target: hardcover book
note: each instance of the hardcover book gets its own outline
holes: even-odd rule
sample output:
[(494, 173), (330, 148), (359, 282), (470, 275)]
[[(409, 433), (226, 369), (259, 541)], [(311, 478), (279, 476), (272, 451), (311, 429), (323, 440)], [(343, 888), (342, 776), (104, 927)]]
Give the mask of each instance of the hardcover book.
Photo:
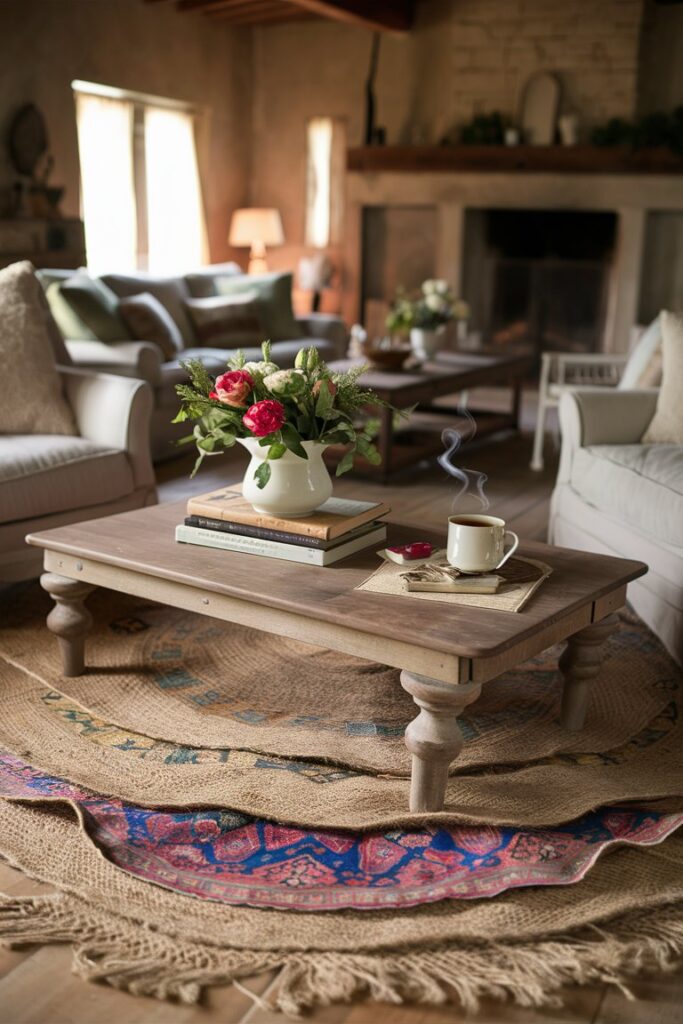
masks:
[(325, 567), (368, 547), (372, 547), (386, 539), (387, 533), (386, 525), (382, 524), (354, 539), (348, 540), (326, 550), (275, 542), (262, 539), (187, 526), (180, 523), (176, 528), (176, 541), (178, 542), (281, 559)]
[(185, 517), (184, 525), (191, 527), (211, 530), (241, 536), (251, 537), (283, 543), (327, 550), (347, 541), (371, 531), (379, 524), (374, 520), (331, 540), (322, 540), (316, 537), (238, 523), (195, 515)]
[(383, 503), (360, 501), (331, 497), (312, 513), (303, 517), (286, 519), (258, 512), (243, 498), (239, 484), (188, 499), (187, 516), (200, 516), (299, 535), (313, 537), (326, 541), (335, 539), (366, 523), (376, 520), (390, 512), (390, 507)]

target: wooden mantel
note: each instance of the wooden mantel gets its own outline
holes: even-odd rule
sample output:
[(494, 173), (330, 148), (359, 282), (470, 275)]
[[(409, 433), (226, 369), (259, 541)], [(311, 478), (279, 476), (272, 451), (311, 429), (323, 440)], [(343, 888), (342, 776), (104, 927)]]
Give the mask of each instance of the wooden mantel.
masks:
[(683, 173), (683, 158), (664, 148), (653, 148), (634, 151), (627, 147), (599, 147), (588, 145), (564, 146), (530, 146), (458, 145), (426, 146), (369, 146), (349, 149), (347, 155), (347, 170), (354, 172), (366, 173), (379, 172), (402, 172), (411, 173), (468, 171), (493, 172), (550, 172), (596, 174), (670, 174)]

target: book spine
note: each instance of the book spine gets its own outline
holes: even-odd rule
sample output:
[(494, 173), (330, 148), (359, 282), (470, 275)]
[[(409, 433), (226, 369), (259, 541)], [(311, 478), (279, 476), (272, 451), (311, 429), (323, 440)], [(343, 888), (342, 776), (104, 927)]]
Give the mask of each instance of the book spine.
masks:
[(236, 551), (309, 564), (322, 565), (325, 552), (319, 550), (229, 533), (182, 525), (176, 526), (176, 541), (227, 550)]
[(198, 515), (190, 515), (185, 520), (185, 525), (190, 527), (206, 529), (231, 534), (314, 548), (322, 547), (325, 542), (316, 537), (305, 535), (295, 535), (281, 531), (229, 521), (210, 518)]

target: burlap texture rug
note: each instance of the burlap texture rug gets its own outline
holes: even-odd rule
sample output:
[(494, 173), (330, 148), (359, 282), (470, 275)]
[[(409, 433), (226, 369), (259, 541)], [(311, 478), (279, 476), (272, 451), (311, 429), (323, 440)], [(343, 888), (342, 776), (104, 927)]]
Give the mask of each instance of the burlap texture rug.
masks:
[(419, 814), (408, 812), (408, 780), (368, 775), (314, 763), (273, 758), (244, 751), (178, 746), (124, 730), (99, 719), (0, 657), (0, 746), (52, 775), (65, 776), (77, 784), (142, 806), (189, 807), (226, 807), (261, 818), (315, 828), (382, 829), (393, 826), (415, 826), (425, 822), (452, 823), (462, 822), (536, 827), (567, 822), (601, 805), (680, 796), (683, 777), (683, 730), (676, 702), (677, 681), (669, 676), (663, 683), (669, 701), (663, 711), (624, 745), (599, 754), (561, 754), (515, 768), (501, 768), (450, 776), (444, 812)]
[[(87, 648), (88, 669), (82, 677), (63, 678), (57, 643), (42, 622), (52, 602), (32, 587), (10, 607), (4, 607), (5, 626), (0, 637), (0, 652), (99, 718), (140, 734), (185, 746), (241, 750), (287, 758), (306, 758), (365, 772), (408, 776), (411, 761), (403, 740), (405, 726), (418, 714), (415, 704), (400, 686), (398, 670), (282, 638), (109, 592), (96, 592), (88, 602), (96, 621)], [(451, 770), (454, 774), (482, 766), (526, 762), (555, 754), (606, 751), (628, 740), (666, 707), (668, 680), (676, 668), (641, 624), (625, 621), (619, 634), (611, 640), (604, 668), (593, 689), (586, 726), (580, 733), (569, 733), (557, 723), (562, 689), (557, 664), (560, 645), (485, 686), (478, 702), (467, 708), (460, 722), (467, 743)]]
[(88, 836), (108, 860), (137, 877), (180, 893), (228, 904), (305, 911), (369, 910), (412, 907), (445, 899), (491, 898), (509, 889), (543, 885), (569, 885), (580, 881), (603, 855), (619, 844), (642, 846), (657, 845), (683, 824), (683, 813), (668, 814), (634, 808), (604, 808), (564, 825), (534, 830), (471, 825), (356, 833), (278, 825), (225, 810), (176, 811), (145, 809), (72, 785), (0, 750), (0, 797), (43, 802), (66, 799), (77, 808)]
[(512, 998), (526, 1007), (551, 1003), (558, 988), (566, 983), (624, 982), (636, 972), (674, 967), (683, 958), (683, 841), (675, 835), (652, 849), (620, 849), (604, 860), (577, 887), (512, 891), (492, 901), (444, 902), (415, 909), (372, 912), (372, 928), (366, 912), (336, 912), (332, 928), (328, 914), (297, 915), (295, 928), (291, 912), (223, 906), (172, 893), (130, 876), (101, 858), (85, 836), (73, 805), (30, 805), (4, 800), (0, 802), (0, 853), (10, 864), (58, 889), (52, 896), (2, 898), (0, 905), (0, 939), (6, 943), (69, 942), (74, 948), (74, 970), (84, 978), (103, 981), (136, 993), (196, 1002), (204, 986), (227, 982), (269, 968), (283, 968), (274, 1002), (287, 1013), (365, 993), (379, 1000), (436, 1003), (455, 998), (472, 1010), (482, 996)]

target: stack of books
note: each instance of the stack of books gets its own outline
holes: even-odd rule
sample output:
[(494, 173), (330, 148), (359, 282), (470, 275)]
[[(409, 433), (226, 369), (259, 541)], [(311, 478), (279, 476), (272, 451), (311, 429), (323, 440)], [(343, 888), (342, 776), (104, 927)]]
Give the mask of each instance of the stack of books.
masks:
[(386, 504), (331, 498), (306, 517), (285, 519), (257, 512), (243, 497), (239, 486), (220, 489), (188, 500), (185, 522), (176, 527), (176, 542), (235, 551), (321, 566), (330, 565), (367, 547), (381, 547), (387, 536), (387, 526), (379, 520), (391, 510)]

